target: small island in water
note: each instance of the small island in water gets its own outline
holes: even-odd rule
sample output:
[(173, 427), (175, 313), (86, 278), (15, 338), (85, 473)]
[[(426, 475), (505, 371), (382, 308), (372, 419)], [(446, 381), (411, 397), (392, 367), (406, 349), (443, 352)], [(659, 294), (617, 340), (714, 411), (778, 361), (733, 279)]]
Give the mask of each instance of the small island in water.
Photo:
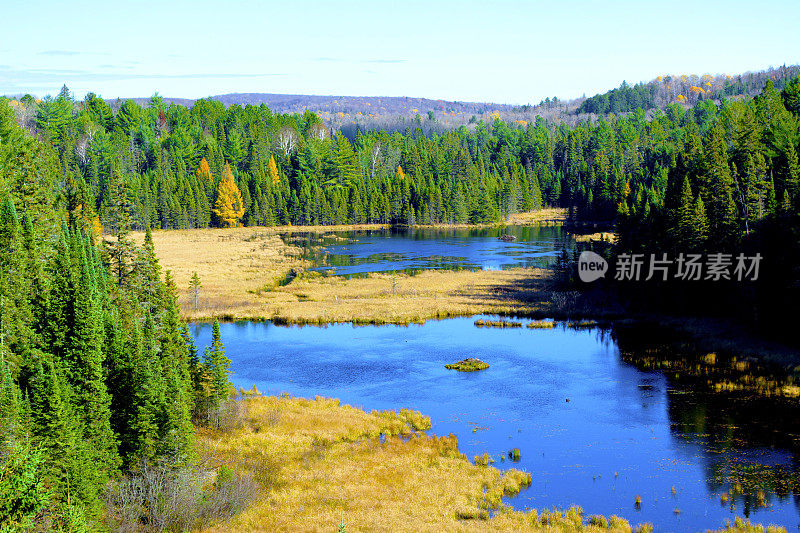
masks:
[(454, 369), (458, 371), (465, 372), (470, 372), (477, 371), (489, 368), (488, 364), (478, 359), (474, 358), (467, 358), (462, 360), (455, 363), (445, 365), (445, 368), (450, 369)]

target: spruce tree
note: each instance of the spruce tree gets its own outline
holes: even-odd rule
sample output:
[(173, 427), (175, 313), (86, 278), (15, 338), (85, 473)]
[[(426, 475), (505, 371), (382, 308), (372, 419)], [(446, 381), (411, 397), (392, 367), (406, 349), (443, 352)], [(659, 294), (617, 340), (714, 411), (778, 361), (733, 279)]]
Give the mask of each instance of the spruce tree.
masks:
[(208, 378), (208, 384), (209, 410), (213, 411), (218, 409), (222, 403), (228, 398), (230, 392), (229, 369), (231, 362), (225, 355), (224, 346), (221, 339), (220, 327), (219, 322), (215, 320), (212, 327), (212, 342), (210, 347), (205, 350), (204, 357), (204, 364)]

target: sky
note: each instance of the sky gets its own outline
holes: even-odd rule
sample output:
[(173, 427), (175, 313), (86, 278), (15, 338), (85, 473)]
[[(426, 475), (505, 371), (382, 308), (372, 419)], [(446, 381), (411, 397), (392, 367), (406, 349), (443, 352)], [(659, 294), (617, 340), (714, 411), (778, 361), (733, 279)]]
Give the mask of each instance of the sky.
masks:
[(800, 63), (800, 0), (611, 1), (490, 1), (405, 1), (207, 0), (111, 1), (29, 0), (0, 6), (4, 21), (0, 42), (0, 94), (55, 95), (65, 83), (79, 100), (91, 91), (105, 98), (147, 97), (157, 93), (165, 97), (194, 98), (236, 92), (370, 96), (404, 96), (516, 104), (537, 103), (547, 96), (568, 99), (603, 92), (626, 82), (648, 81), (663, 74), (730, 74)]

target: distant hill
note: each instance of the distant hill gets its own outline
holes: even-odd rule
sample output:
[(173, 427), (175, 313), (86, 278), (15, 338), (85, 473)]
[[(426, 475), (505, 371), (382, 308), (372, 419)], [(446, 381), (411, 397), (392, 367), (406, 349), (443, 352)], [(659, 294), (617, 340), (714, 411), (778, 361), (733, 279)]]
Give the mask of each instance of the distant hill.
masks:
[(664, 106), (673, 102), (691, 106), (699, 100), (718, 100), (749, 96), (753, 96), (760, 93), (768, 79), (772, 80), (778, 92), (792, 79), (800, 74), (800, 65), (785, 66), (736, 75), (702, 75), (660, 76), (646, 83), (641, 83), (631, 86), (624, 82), (620, 87), (586, 99), (577, 107), (576, 114), (588, 113), (599, 115), (611, 113), (624, 113), (633, 111), (638, 108), (646, 110)]
[[(208, 97), (227, 105), (265, 105), (277, 113), (301, 113), (307, 110), (323, 113), (361, 114), (366, 115), (404, 115), (413, 116), (417, 114), (424, 115), (429, 111), (440, 113), (466, 113), (480, 115), (488, 111), (509, 111), (519, 106), (504, 104), (437, 100), (425, 98), (404, 97), (335, 96), (267, 93), (231, 93)], [(191, 106), (196, 100), (177, 98), (164, 98), (165, 102)], [(142, 105), (147, 105), (149, 98), (133, 98)]]
[[(624, 82), (620, 87), (588, 98), (584, 97), (568, 101), (548, 98), (536, 105), (521, 106), (483, 102), (453, 101), (408, 97), (337, 96), (261, 93), (234, 93), (210, 96), (226, 105), (265, 105), (277, 113), (301, 113), (308, 110), (318, 114), (330, 128), (341, 129), (347, 136), (355, 136), (358, 130), (382, 129), (388, 131), (404, 131), (409, 127), (422, 129), (424, 133), (441, 132), (463, 125), (471, 125), (480, 120), (490, 122), (497, 118), (524, 125), (541, 117), (548, 120), (573, 125), (591, 115), (622, 114), (641, 108), (647, 111), (675, 102), (689, 108), (701, 99), (718, 101), (723, 98), (738, 98), (756, 95), (761, 91), (767, 79), (772, 79), (778, 91), (791, 79), (800, 74), (800, 66), (793, 65), (734, 75), (664, 75), (650, 81), (630, 85)], [(191, 106), (197, 100), (178, 98), (164, 98), (165, 102)], [(135, 98), (142, 105), (148, 105), (149, 98)], [(113, 107), (118, 100), (110, 100)]]

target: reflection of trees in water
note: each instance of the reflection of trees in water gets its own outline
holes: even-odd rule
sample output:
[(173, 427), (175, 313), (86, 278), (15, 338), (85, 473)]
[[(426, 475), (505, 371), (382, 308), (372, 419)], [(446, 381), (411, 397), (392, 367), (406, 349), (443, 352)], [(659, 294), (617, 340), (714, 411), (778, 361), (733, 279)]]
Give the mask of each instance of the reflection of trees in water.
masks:
[(731, 506), (749, 516), (752, 511), (771, 505), (776, 498), (782, 502), (791, 499), (800, 511), (800, 406), (796, 398), (785, 395), (785, 387), (792, 383), (791, 376), (781, 369), (759, 365), (730, 354), (692, 353), (688, 343), (683, 344), (664, 328), (625, 324), (611, 329), (609, 334), (617, 342), (622, 360), (642, 370), (664, 372), (671, 384), (666, 397), (671, 433), (675, 439), (700, 448), (709, 492), (720, 495), (720, 504)]
[(717, 460), (709, 460), (707, 475), (709, 490), (724, 494), (727, 504), (742, 509), (744, 515), (749, 517), (752, 511), (770, 507), (776, 499), (783, 503), (791, 500), (800, 511), (800, 474), (796, 459), (789, 465), (771, 465), (730, 457), (722, 457)]
[[(512, 265), (501, 265), (502, 269), (513, 266), (542, 267), (550, 263), (546, 256), (532, 258), (515, 256), (526, 256), (532, 252), (549, 253), (561, 247), (560, 243), (567, 235), (561, 226), (509, 226), (502, 228), (497, 227), (475, 228), (411, 228), (395, 227), (376, 230), (357, 230), (318, 232), (297, 232), (280, 234), (284, 243), (301, 248), (300, 258), (311, 262), (317, 267), (354, 267), (376, 263), (397, 263), (397, 270), (408, 273), (429, 269), (466, 270), (478, 270), (482, 268), (480, 261), (470, 261), (465, 257), (456, 254), (446, 255), (458, 243), (470, 244), (473, 239), (496, 239), (503, 233), (516, 236), (515, 246), (503, 246), (490, 250), (491, 254), (516, 258)], [(397, 237), (403, 240), (418, 242), (428, 241), (435, 247), (437, 240), (441, 242), (439, 253), (421, 256), (412, 248), (405, 252), (380, 251), (361, 258), (344, 250), (330, 249), (335, 246), (352, 246), (355, 252), (360, 242), (369, 239), (385, 239)], [(542, 244), (542, 250), (525, 250), (526, 243)]]

